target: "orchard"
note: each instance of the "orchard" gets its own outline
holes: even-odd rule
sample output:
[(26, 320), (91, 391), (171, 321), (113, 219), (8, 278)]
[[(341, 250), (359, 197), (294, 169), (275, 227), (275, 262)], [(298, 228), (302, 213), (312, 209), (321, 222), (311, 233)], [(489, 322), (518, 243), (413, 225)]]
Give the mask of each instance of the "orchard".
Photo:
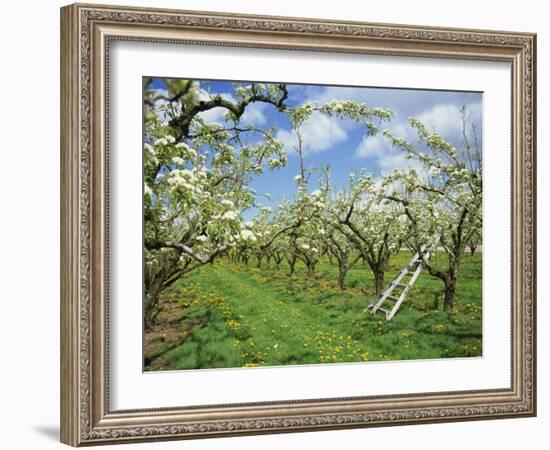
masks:
[[(407, 139), (391, 128), (395, 115), (391, 109), (349, 99), (297, 102), (288, 85), (268, 83), (232, 83), (231, 96), (206, 90), (203, 83), (191, 80), (163, 80), (166, 89), (152, 89), (152, 80), (146, 80), (144, 91), (144, 324), (146, 332), (146, 366), (153, 369), (211, 367), (375, 360), (474, 355), (481, 354), (482, 159), (476, 126), (468, 121), (468, 109), (462, 107), (459, 125), (463, 133), (459, 148), (417, 118), (409, 117)], [(328, 123), (346, 121), (362, 132), (365, 140), (381, 139), (408, 163), (383, 173), (352, 162), (344, 183), (335, 181), (332, 164), (310, 160), (307, 127), (313, 117)], [(366, 309), (413, 254), (430, 241), (433, 251), (403, 310), (391, 324), (371, 316)], [(298, 168), (282, 199), (255, 190), (265, 174), (277, 174), (291, 162)], [(269, 108), (277, 123), (258, 123), (249, 119), (258, 108)], [(223, 341), (218, 351), (200, 350), (197, 342)], [(436, 325), (441, 325), (451, 332), (436, 346), (430, 339), (439, 335)], [(319, 329), (326, 315), (336, 319), (335, 331)], [(464, 344), (459, 337), (473, 326), (476, 343)], [(385, 349), (385, 340), (394, 337), (397, 354)], [(283, 123), (292, 139), (281, 140), (280, 129)], [(369, 335), (381, 341), (369, 351)], [(301, 326), (300, 343), (290, 330)], [(218, 121), (208, 121), (208, 113), (216, 110)], [(277, 336), (280, 331), (289, 335), (284, 342)], [(306, 325), (300, 317), (312, 317)], [(410, 344), (417, 332), (417, 345)], [(296, 357), (296, 346), (304, 353)]]

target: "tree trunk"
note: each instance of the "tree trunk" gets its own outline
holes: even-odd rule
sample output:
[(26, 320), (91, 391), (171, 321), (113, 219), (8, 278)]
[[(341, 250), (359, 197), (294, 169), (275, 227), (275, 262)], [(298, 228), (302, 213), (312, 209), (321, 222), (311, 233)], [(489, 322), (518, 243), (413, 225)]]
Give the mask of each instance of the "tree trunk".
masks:
[(307, 278), (310, 279), (314, 278), (315, 270), (315, 264), (311, 262), (307, 262), (306, 267), (307, 265)]
[(294, 275), (295, 271), (295, 267), (297, 259), (297, 258), (298, 257), (294, 256), (288, 261), (289, 263), (289, 274), (290, 276)]
[(266, 267), (269, 269), (271, 265), (271, 260), (272, 256), (268, 256), (266, 262)]
[(347, 267), (343, 265), (339, 265), (338, 285), (339, 290), (344, 290), (345, 288), (345, 279), (348, 271)]
[(454, 299), (456, 288), (457, 279), (455, 270), (451, 270), (451, 272), (445, 281), (444, 311), (447, 313), (452, 313), (454, 304)]
[(258, 256), (257, 259), (257, 268), (261, 268), (262, 264), (262, 256)]
[(162, 308), (160, 304), (160, 295), (162, 291), (162, 283), (157, 283), (153, 282), (150, 286), (146, 286), (144, 300), (144, 326), (145, 330), (149, 330), (154, 324), (156, 318), (160, 312)]
[(477, 246), (473, 245), (470, 245), (470, 253), (472, 257), (473, 257)]
[(376, 291), (376, 295), (379, 296), (382, 292), (384, 288), (385, 284), (384, 283), (384, 271), (379, 269), (374, 271), (375, 279)]

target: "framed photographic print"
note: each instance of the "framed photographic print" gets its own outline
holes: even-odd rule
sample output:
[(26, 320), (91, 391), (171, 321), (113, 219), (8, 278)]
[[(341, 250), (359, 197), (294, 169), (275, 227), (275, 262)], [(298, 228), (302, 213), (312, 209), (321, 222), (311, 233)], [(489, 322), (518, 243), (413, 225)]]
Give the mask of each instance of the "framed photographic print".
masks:
[(61, 9), (62, 65), (62, 220), (61, 441), (74, 446), (83, 445), (528, 416), (536, 414), (535, 289), (535, 134), (536, 36), (529, 33), (455, 29), (76, 4)]

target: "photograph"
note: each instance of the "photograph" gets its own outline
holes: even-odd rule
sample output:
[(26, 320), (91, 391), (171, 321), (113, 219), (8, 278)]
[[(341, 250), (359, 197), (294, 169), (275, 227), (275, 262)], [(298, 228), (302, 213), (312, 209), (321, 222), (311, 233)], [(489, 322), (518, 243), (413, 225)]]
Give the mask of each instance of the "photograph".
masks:
[(379, 86), (345, 86), (291, 83), (280, 81), (192, 79), (143, 76), (143, 370), (156, 371), (288, 366), (483, 357), (483, 93), (474, 91), (428, 90)]
[[(33, 226), (46, 202), (35, 200), (51, 186), (59, 186), (59, 303), (55, 320), (41, 313), (39, 321), (58, 324), (59, 358), (39, 353), (56, 367), (59, 391), (59, 441), (72, 446), (142, 443), (154, 447), (172, 440), (232, 437), (239, 449), (247, 438), (253, 447), (280, 448), (282, 434), (305, 440), (319, 431), (320, 440), (296, 448), (334, 447), (350, 429), (367, 428), (369, 444), (386, 446), (389, 438), (409, 446), (415, 434), (424, 447), (435, 448), (448, 441), (462, 447), (494, 439), (510, 449), (543, 429), (538, 418), (537, 344), (544, 329), (537, 326), (537, 228), (537, 175), (543, 173), (537, 152), (537, 85), (542, 17), (525, 8), (497, 15), (489, 5), (440, 11), (401, 1), (400, 9), (382, 3), (377, 11), (355, 5), (308, 5), (295, 2), (255, 3), (255, 10), (239, 4), (217, 10), (206, 0), (171, 7), (74, 4), (61, 7), (52, 36), (59, 56), (59, 130), (49, 122), (34, 121), (59, 140), (59, 170), (33, 160), (28, 169), (59, 176), (59, 184), (10, 183), (29, 191), (34, 219), (12, 220), (16, 227)], [(22, 268), (31, 253), (20, 248), (34, 234), (26, 232), (24, 239), (11, 239)], [(26, 372), (35, 377), (37, 360), (28, 358)], [(37, 275), (49, 281), (51, 261)], [(34, 58), (22, 59), (34, 74)], [(29, 49), (21, 55), (48, 55)], [(21, 96), (20, 88), (5, 92)], [(13, 134), (21, 147), (21, 132)]]

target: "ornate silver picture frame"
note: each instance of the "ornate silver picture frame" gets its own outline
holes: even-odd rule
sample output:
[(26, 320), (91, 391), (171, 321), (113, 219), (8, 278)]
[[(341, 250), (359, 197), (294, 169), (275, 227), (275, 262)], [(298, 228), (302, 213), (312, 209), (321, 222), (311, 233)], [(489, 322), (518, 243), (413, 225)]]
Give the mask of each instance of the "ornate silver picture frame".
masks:
[[(536, 128), (536, 35), (529, 33), (424, 27), (204, 12), (75, 4), (61, 8), (61, 410), (61, 442), (74, 446), (159, 440), (318, 430), (532, 416), (536, 415)], [(109, 186), (111, 182), (109, 170), (109, 86), (110, 46), (116, 41), (151, 42), (166, 45), (201, 45), (308, 52), (458, 60), (473, 64), (482, 61), (506, 62), (511, 68), (511, 122), (502, 124), (503, 133), (511, 133), (511, 213), (510, 386), (506, 388), (396, 394), (310, 399), (291, 399), (211, 405), (115, 410), (111, 405), (109, 334)]]

